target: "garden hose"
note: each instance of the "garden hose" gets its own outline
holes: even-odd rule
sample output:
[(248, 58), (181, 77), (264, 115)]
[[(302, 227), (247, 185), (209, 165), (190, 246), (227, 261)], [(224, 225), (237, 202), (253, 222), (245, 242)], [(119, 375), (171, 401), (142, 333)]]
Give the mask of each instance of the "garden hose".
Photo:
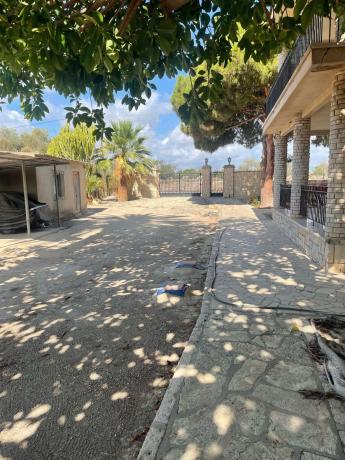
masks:
[[(232, 302), (219, 298), (216, 293), (215, 286), (216, 281), (217, 277), (217, 263), (219, 255), (222, 237), (226, 229), (225, 227), (218, 232), (217, 241), (216, 239), (217, 248), (214, 260), (213, 267), (213, 276), (209, 293), (216, 301), (222, 304), (230, 306), (239, 310), (241, 307)], [(345, 314), (330, 313), (320, 310), (303, 309), (295, 307), (291, 307), (277, 306), (279, 307), (261, 306), (260, 305), (253, 307), (263, 310), (267, 310), (289, 312), (297, 313), (303, 315), (310, 315), (314, 316), (317, 315), (321, 315), (329, 317), (334, 317), (345, 318)]]

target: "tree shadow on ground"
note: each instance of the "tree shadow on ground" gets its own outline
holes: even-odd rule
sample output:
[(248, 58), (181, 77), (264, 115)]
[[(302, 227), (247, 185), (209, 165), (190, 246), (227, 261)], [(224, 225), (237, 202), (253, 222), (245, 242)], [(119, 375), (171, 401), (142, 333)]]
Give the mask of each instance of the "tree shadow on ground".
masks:
[[(87, 215), (75, 222), (71, 228), (48, 236), (44, 241), (36, 241), (27, 249), (13, 248), (1, 259), (0, 282), (1, 295), (0, 306), (2, 346), (0, 356), (1, 385), (0, 390), (2, 456), (25, 459), (42, 458), (134, 458), (158, 407), (172, 373), (173, 366), (177, 363), (199, 313), (201, 299), (188, 303), (186, 299), (159, 304), (153, 296), (156, 288), (170, 277), (173, 261), (187, 257), (206, 262), (208, 249), (203, 247), (204, 239), (209, 238), (210, 226), (205, 219), (194, 220), (176, 210), (174, 218), (164, 211), (160, 214), (136, 213), (134, 205), (133, 212), (116, 216), (114, 211)], [(202, 289), (202, 278), (191, 279), (193, 286)]]

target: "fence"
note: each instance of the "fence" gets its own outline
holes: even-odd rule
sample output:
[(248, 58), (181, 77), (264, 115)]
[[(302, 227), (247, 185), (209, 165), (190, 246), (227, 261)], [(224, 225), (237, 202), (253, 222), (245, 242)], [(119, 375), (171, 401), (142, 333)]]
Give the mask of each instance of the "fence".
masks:
[(191, 173), (187, 174), (179, 173), (168, 175), (161, 175), (159, 183), (159, 190), (161, 195), (201, 195), (201, 173)]
[[(206, 196), (223, 196), (225, 187), (224, 182), (225, 178), (224, 171), (219, 171), (211, 172), (210, 168), (203, 169), (203, 173), (177, 173), (165, 175), (160, 175), (159, 184), (159, 192), (161, 196), (190, 195), (200, 196), (202, 191), (202, 186), (209, 188), (209, 194)], [(261, 171), (236, 171), (233, 166), (231, 175), (226, 175), (228, 181), (226, 185), (229, 194), (227, 196), (233, 198), (249, 202), (251, 199), (260, 199), (261, 175)]]

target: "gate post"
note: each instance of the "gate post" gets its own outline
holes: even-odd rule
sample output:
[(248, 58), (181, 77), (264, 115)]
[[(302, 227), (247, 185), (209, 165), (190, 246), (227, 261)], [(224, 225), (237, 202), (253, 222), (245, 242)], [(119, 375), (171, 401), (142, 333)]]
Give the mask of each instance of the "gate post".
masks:
[(231, 157), (229, 157), (228, 160), (228, 164), (224, 166), (223, 187), (223, 197), (226, 198), (234, 198), (234, 175), (235, 169), (234, 165), (231, 165)]
[(201, 196), (205, 198), (209, 198), (211, 195), (211, 167), (208, 163), (208, 159), (206, 157), (205, 162), (205, 163), (202, 168), (202, 177)]

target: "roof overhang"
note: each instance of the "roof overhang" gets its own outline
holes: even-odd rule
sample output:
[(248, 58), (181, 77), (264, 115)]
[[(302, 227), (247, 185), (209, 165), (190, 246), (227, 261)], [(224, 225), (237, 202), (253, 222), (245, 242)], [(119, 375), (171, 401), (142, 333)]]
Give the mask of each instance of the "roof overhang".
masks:
[(56, 164), (67, 164), (71, 161), (67, 159), (63, 159), (47, 155), (44, 155), (35, 153), (0, 151), (0, 170), (7, 169), (19, 168), (23, 163), (27, 167), (33, 167), (46, 166)]
[(330, 114), (329, 107), (332, 89), (332, 83), (334, 75), (340, 70), (345, 68), (345, 44), (327, 43), (312, 45), (308, 50), (294, 72), (288, 83), (285, 87), (276, 103), (266, 119), (263, 128), (263, 133), (268, 134), (280, 133), (283, 135), (289, 134), (293, 129), (294, 120), (298, 114), (302, 114), (302, 117), (311, 117), (311, 130), (312, 134), (324, 133), (329, 131)]

